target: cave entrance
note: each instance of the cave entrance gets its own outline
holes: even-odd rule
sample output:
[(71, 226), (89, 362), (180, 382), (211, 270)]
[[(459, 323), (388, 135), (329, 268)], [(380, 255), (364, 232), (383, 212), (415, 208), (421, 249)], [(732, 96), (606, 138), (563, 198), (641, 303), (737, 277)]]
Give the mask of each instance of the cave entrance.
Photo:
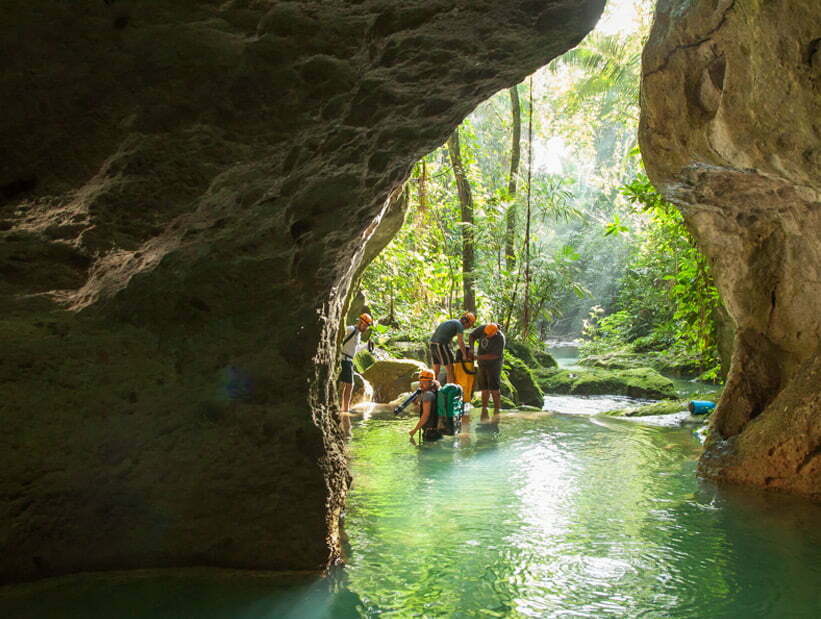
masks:
[[(637, 142), (641, 47), (649, 31), (652, 3), (627, 0), (610, 4), (598, 26), (576, 47), (512, 88), (501, 91), (477, 107), (442, 145), (416, 162), (399, 199), (405, 206), (405, 218), (388, 226), (395, 235), (363, 272), (346, 324), (367, 310), (378, 320), (371, 333), (376, 353), (362, 352), (355, 358), (356, 369), (376, 384), (358, 386), (354, 401), (372, 398), (381, 403), (395, 401), (407, 388), (367, 367), (379, 358), (407, 358), (425, 364), (431, 363), (427, 343), (437, 325), (468, 310), (478, 316), (478, 324), (498, 323), (518, 355), (534, 369), (552, 365), (545, 344), (566, 342), (570, 360), (581, 342), (582, 356), (602, 357), (607, 369), (655, 368), (670, 374), (714, 382), (724, 375), (719, 348), (723, 314), (706, 258), (699, 252), (676, 207), (665, 201), (646, 177)], [(503, 394), (508, 405), (542, 406), (538, 387), (510, 371), (516, 384), (504, 382)], [(615, 386), (612, 395), (672, 396), (674, 387), (658, 375), (658, 385)], [(567, 387), (538, 377), (549, 390)]]
[[(441, 146), (417, 161), (401, 194), (406, 216), (391, 240), (363, 272), (346, 325), (366, 311), (378, 321), (370, 336), (376, 350), (358, 352), (353, 360), (360, 375), (352, 409), (352, 486), (345, 525), (350, 542), (348, 571), (352, 590), (384, 607), (420, 610), (426, 603), (448, 615), (490, 598), (500, 615), (537, 606), (556, 577), (547, 564), (567, 564), (565, 553), (588, 557), (579, 579), (580, 600), (562, 599), (564, 609), (580, 602), (595, 605), (595, 573), (615, 576), (638, 558), (598, 556), (573, 532), (594, 529), (606, 543), (640, 548), (661, 542), (598, 521), (603, 512), (622, 522), (644, 517), (643, 497), (677, 494), (698, 484), (680, 465), (701, 449), (689, 428), (648, 429), (623, 418), (640, 414), (673, 426), (684, 417), (689, 398), (716, 399), (715, 379), (720, 376), (718, 297), (706, 262), (687, 231), (677, 209), (663, 199), (646, 177), (637, 145), (640, 52), (649, 27), (649, 3), (612, 3), (599, 27), (577, 47), (512, 88), (501, 91), (477, 107)], [(508, 341), (500, 379), (501, 412), (476, 392), (461, 432), (434, 441), (407, 442), (418, 417), (413, 406), (397, 419), (393, 409), (406, 398), (420, 369), (431, 365), (428, 343), (438, 324), (473, 311), (480, 325), (497, 322)], [(495, 593), (485, 592), (483, 578), (470, 573), (474, 565), (492, 566)], [(541, 574), (537, 584), (515, 583), (517, 570)], [(458, 579), (460, 594), (451, 596), (436, 579)], [(642, 584), (622, 582), (619, 592), (634, 599)], [(609, 17), (627, 8), (630, 17), (617, 26)], [(613, 482), (612, 471), (624, 472), (630, 483)], [(435, 601), (417, 593), (430, 588), (439, 592)], [(697, 549), (675, 548), (696, 561)], [(383, 584), (389, 572), (392, 590)]]

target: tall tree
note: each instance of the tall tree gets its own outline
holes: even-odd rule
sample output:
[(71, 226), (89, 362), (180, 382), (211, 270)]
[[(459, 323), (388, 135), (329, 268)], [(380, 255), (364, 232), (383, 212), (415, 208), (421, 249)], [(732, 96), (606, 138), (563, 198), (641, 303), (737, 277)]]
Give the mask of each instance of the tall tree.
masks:
[(510, 200), (506, 215), (505, 256), (505, 264), (508, 271), (512, 272), (515, 267), (515, 253), (514, 246), (516, 219), (516, 203), (515, 199), (517, 187), (517, 181), (521, 150), (520, 146), (521, 136), (521, 110), (517, 84), (508, 90), (510, 94), (512, 125), (512, 135), (510, 169), (508, 183), (508, 199)]
[(475, 250), (473, 206), (473, 200), (470, 185), (462, 161), (458, 127), (451, 135), (447, 142), (447, 146), (457, 187), (461, 211), (463, 285), (464, 297), (464, 305), (466, 310), (476, 313), (476, 306), (474, 286)]
[(530, 78), (528, 140), (528, 163), (527, 186), (526, 213), (526, 223), (524, 243), (525, 249), (525, 277), (523, 321), (523, 334), (526, 339), (529, 333), (531, 319), (530, 310), (531, 260), (531, 199), (532, 177), (533, 139), (533, 78), (531, 74)]

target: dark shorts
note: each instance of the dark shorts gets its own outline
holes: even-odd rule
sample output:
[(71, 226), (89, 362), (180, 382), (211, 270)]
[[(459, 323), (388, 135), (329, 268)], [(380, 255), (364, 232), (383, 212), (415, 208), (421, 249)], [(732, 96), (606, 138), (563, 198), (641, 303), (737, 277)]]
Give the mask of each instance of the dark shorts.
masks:
[(429, 347), (431, 358), (431, 364), (450, 365), (454, 363), (454, 357), (449, 345), (436, 342), (430, 342)]
[(477, 379), (477, 389), (481, 391), (485, 390), (492, 391), (500, 390), (500, 379), (503, 362), (502, 358), (495, 360), (481, 360), (478, 362)]
[(341, 382), (352, 384), (354, 383), (353, 361), (344, 357), (341, 361), (341, 371), (339, 379), (340, 383)]

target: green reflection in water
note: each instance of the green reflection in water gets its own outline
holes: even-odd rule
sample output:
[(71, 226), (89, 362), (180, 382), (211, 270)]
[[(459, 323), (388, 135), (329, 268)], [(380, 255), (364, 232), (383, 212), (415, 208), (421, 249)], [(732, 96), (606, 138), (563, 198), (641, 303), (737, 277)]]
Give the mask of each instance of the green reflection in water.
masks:
[(219, 619), (397, 617), (821, 617), (821, 506), (788, 496), (742, 488), (718, 488), (694, 476), (699, 447), (688, 430), (654, 427), (608, 418), (522, 413), (504, 416), (499, 438), (483, 434), (414, 449), (407, 441), (408, 420), (370, 420), (356, 426), (350, 447), (354, 478), (345, 525), (349, 540), (349, 565), (329, 580), (214, 570), (176, 570), (76, 576), (0, 589), (0, 617), (72, 619), (107, 618)]
[(399, 616), (676, 616), (812, 616), (821, 611), (821, 508), (794, 498), (751, 491), (720, 491), (694, 477), (699, 447), (688, 430), (650, 427), (633, 423), (576, 416), (509, 415), (498, 438), (484, 435), (415, 449), (408, 445), (403, 425), (390, 421), (369, 421), (356, 428), (352, 445), (354, 482), (346, 522), (351, 548), (347, 586), (361, 597), (370, 614), (395, 613)]

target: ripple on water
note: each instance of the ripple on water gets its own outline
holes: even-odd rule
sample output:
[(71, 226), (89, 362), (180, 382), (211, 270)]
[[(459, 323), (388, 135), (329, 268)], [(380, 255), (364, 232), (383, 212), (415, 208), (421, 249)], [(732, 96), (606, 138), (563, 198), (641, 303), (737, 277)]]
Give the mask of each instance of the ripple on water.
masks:
[[(527, 417), (505, 416), (500, 434), (494, 441), (478, 435), (455, 445), (446, 441), (432, 449), (397, 451), (379, 443), (392, 435), (358, 427), (354, 443), (354, 475), (387, 476), (383, 482), (354, 486), (351, 506), (376, 502), (385, 513), (368, 516), (389, 524), (376, 528), (354, 517), (346, 523), (353, 550), (348, 572), (350, 588), (380, 611), (405, 616), (684, 616), (773, 616), (789, 607), (796, 617), (813, 607), (817, 572), (784, 581), (785, 565), (821, 560), (821, 548), (807, 550), (795, 535), (780, 544), (767, 544), (745, 524), (752, 514), (739, 518), (739, 505), (718, 499), (715, 487), (696, 480), (694, 458), (700, 448), (688, 430), (618, 424), (598, 426), (581, 417), (548, 415)], [(401, 483), (394, 485), (395, 475), (367, 465), (374, 452), (386, 448), (396, 454), (394, 464), (405, 474)], [(587, 410), (613, 408), (613, 398), (590, 398)], [(818, 507), (800, 525), (821, 527)], [(796, 523), (777, 519), (773, 526), (790, 529)], [(798, 601), (798, 610), (788, 605), (789, 596)], [(758, 549), (754, 561), (747, 549)], [(794, 558), (800, 547), (805, 555)]]

